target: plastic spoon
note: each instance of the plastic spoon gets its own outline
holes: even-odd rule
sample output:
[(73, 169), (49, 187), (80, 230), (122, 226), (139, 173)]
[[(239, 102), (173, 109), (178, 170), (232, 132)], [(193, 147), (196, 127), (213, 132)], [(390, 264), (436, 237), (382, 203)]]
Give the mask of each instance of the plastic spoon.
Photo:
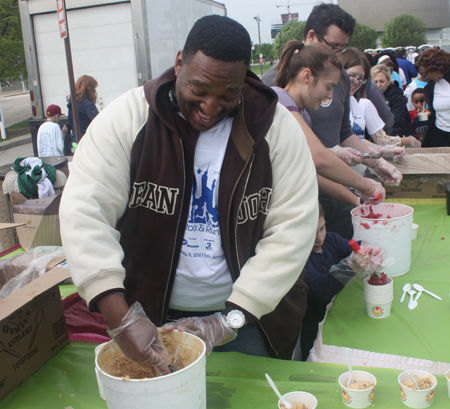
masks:
[(440, 297), (433, 293), (423, 288), (421, 285), (417, 284), (413, 284), (413, 286), (416, 290), (425, 292), (432, 296), (433, 297), (439, 300), (442, 300), (441, 297)]
[(410, 296), (410, 300), (408, 304), (408, 308), (410, 309), (414, 309), (417, 305), (415, 305), (415, 300), (414, 302), (413, 296), (417, 293), (415, 292), (417, 291), (411, 290), (407, 292)]
[(415, 309), (418, 305), (418, 300), (422, 294), (422, 292), (418, 292), (415, 298), (410, 301), (410, 303), (408, 303), (408, 308), (411, 309)]
[(356, 382), (353, 380), (352, 369), (351, 361), (350, 356), (350, 352), (348, 348), (346, 348), (347, 361), (349, 370), (349, 375), (350, 375), (349, 379), (347, 383), (347, 386), (349, 386), (354, 383)]
[(412, 287), (410, 283), (408, 283), (403, 286), (403, 293), (401, 297), (400, 302), (401, 303), (403, 302), (406, 296), (406, 293), (411, 290)]
[(418, 391), (419, 389), (420, 391), (420, 388), (415, 379), (411, 374), (409, 371), (408, 374), (410, 378), (416, 387)]
[(284, 399), (281, 395), (271, 378), (267, 373), (265, 375), (268, 381), (272, 388), (279, 398), (282, 404), (283, 403), (286, 407), (287, 409), (292, 408), (292, 404)]

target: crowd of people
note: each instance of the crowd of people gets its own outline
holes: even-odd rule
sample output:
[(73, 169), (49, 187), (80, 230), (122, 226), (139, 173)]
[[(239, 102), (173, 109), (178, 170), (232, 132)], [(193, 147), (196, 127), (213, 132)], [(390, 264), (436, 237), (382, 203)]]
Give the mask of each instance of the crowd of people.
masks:
[[(285, 45), (279, 61), (260, 79), (248, 69), (252, 46), (248, 32), (234, 20), (216, 15), (200, 18), (191, 30), (171, 69), (111, 102), (89, 125), (76, 153), (60, 206), (61, 234), (66, 255), (76, 287), (92, 311), (102, 313), (112, 335), (126, 355), (144, 364), (154, 365), (160, 374), (169, 374), (169, 360), (158, 329), (189, 331), (204, 339), (208, 351), (237, 351), (253, 355), (306, 360), (328, 303), (382, 249), (368, 245), (362, 253), (353, 253), (347, 243), (353, 236), (350, 210), (362, 204), (379, 204), (386, 198), (383, 185), (398, 185), (403, 177), (394, 164), (410, 147), (450, 145), (449, 73), (450, 60), (443, 50), (427, 49), (410, 65), (403, 55), (380, 54), (374, 58), (346, 45), (355, 28), (355, 19), (336, 4), (315, 5), (306, 23), (302, 41), (292, 40)], [(338, 278), (330, 271), (343, 259), (351, 257), (351, 269)], [(408, 111), (403, 94), (415, 80), (416, 88), (408, 91), (413, 109)]]

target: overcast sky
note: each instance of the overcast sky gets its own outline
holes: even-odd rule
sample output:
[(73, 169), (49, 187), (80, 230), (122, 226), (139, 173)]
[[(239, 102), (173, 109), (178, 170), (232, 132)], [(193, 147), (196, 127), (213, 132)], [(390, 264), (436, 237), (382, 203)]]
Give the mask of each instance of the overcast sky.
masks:
[(281, 14), (287, 13), (287, 7), (275, 7), (278, 5), (285, 6), (289, 3), (291, 13), (299, 13), (299, 20), (306, 20), (310, 13), (313, 6), (320, 1), (314, 0), (292, 0), (288, 2), (287, 0), (216, 0), (226, 5), (227, 11), (227, 15), (242, 24), (248, 31), (254, 43), (259, 43), (258, 36), (258, 25), (254, 19), (255, 15), (259, 15), (261, 20), (260, 26), (261, 36), (261, 43), (271, 43), (270, 39), (271, 33), (270, 28), (271, 24), (277, 23), (281, 23)]

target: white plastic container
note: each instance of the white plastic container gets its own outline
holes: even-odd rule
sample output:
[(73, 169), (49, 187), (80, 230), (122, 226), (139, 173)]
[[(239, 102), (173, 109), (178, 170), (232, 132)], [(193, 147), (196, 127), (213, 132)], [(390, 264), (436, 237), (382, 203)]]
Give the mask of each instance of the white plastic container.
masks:
[(113, 341), (103, 344), (96, 348), (95, 366), (100, 395), (107, 403), (109, 409), (175, 408), (192, 409), (206, 409), (206, 380), (205, 365), (206, 361), (205, 352), (206, 348), (204, 342), (199, 338), (193, 335), (176, 331), (171, 331), (171, 342), (180, 345), (180, 353), (187, 357), (192, 358), (192, 363), (180, 370), (168, 375), (147, 379), (129, 379), (125, 380), (119, 377), (111, 376), (102, 370), (103, 364), (112, 357), (123, 355), (117, 344)]
[(378, 205), (365, 205), (354, 208), (351, 212), (355, 240), (365, 240), (372, 245), (378, 245), (386, 250), (386, 257), (391, 257), (395, 259), (395, 263), (388, 267), (384, 268), (384, 273), (391, 277), (401, 276), (409, 271), (411, 262), (411, 251), (412, 229), (413, 214), (414, 210), (410, 207), (402, 204), (387, 204), (383, 203)]

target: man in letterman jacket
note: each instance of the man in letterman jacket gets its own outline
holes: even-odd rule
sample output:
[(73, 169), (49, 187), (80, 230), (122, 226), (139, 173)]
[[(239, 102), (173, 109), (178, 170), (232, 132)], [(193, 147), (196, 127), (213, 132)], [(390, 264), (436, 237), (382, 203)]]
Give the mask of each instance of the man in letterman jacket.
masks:
[(153, 364), (161, 374), (169, 373), (168, 360), (156, 327), (165, 324), (167, 332), (176, 328), (194, 333), (205, 341), (208, 350), (230, 351), (292, 359), (306, 306), (306, 285), (300, 276), (314, 242), (318, 216), (318, 195), (315, 168), (302, 130), (290, 113), (278, 103), (276, 94), (247, 69), (252, 46), (247, 31), (234, 20), (216, 15), (204, 17), (197, 21), (189, 34), (183, 51), (178, 52), (174, 66), (142, 87), (131, 90), (111, 103), (94, 119), (77, 149), (72, 170), (64, 191), (60, 211), (63, 244), (74, 282), (91, 311), (100, 311), (125, 354), (145, 364)]

